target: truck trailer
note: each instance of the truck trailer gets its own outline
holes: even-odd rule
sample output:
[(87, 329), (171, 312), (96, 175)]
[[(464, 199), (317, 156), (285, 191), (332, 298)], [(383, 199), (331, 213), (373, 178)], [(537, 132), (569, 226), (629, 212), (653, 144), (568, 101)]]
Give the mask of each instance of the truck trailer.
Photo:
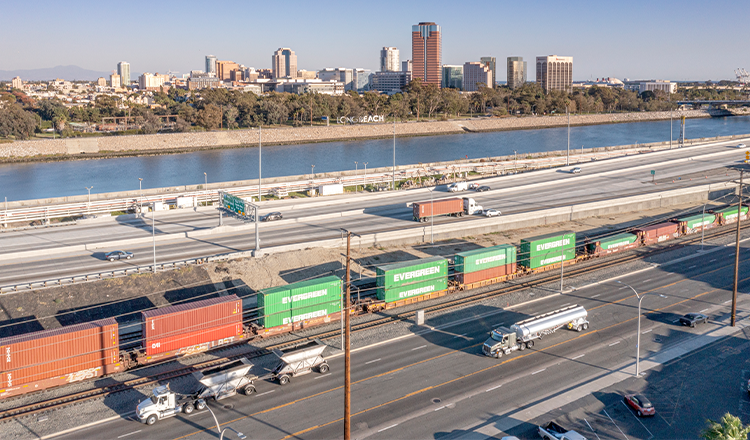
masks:
[(478, 205), (473, 198), (463, 197), (465, 198), (453, 198), (415, 202), (406, 205), (412, 207), (413, 213), (413, 218), (415, 221), (424, 222), (428, 220), (432, 217), (443, 216), (462, 216), (465, 214), (470, 215), (483, 212), (482, 206)]
[(565, 326), (572, 330), (581, 331), (588, 329), (587, 312), (583, 306), (574, 305), (518, 322), (510, 327), (500, 327), (492, 331), (490, 336), (483, 345), (483, 353), (487, 356), (499, 358), (504, 354), (509, 354), (517, 350), (523, 350), (533, 347), (535, 339), (541, 340), (544, 336), (548, 335)]

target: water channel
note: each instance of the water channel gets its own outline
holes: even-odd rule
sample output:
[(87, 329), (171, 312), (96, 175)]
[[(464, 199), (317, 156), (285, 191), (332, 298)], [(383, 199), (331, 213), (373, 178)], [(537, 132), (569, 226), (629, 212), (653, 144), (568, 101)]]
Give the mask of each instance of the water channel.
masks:
[[(86, 187), (93, 186), (92, 193), (112, 192), (138, 189), (140, 177), (144, 189), (173, 186), (203, 184), (206, 172), (208, 182), (216, 182), (254, 179), (258, 177), (258, 147), (249, 147), (165, 155), (40, 163), (0, 164), (0, 203), (5, 196), (10, 201), (87, 194)], [(567, 128), (543, 129), (402, 138), (396, 138), (396, 165), (482, 157), (518, 154), (567, 149)], [(313, 169), (317, 173), (355, 169), (355, 160), (359, 169), (390, 166), (392, 162), (393, 139), (380, 139), (264, 147), (262, 151), (262, 177), (309, 174)], [(572, 155), (576, 149), (664, 141), (670, 140), (670, 121), (658, 121), (575, 127), (571, 127), (570, 140)], [(750, 133), (750, 116), (692, 119), (686, 120), (686, 138), (697, 138)], [(677, 118), (673, 123), (673, 138), (677, 140), (680, 124)]]

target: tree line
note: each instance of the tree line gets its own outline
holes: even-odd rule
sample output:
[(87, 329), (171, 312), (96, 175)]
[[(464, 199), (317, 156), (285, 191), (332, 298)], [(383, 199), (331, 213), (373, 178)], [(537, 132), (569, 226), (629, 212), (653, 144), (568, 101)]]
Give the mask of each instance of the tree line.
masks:
[[(109, 95), (97, 95), (95, 102), (80, 106), (67, 106), (57, 99), (34, 101), (18, 90), (0, 94), (0, 136), (25, 139), (40, 131), (43, 121), (64, 136), (73, 134), (67, 122), (101, 123), (104, 117), (129, 116), (139, 121), (141, 133), (153, 133), (164, 130), (164, 125), (157, 115), (176, 115), (176, 122), (170, 125), (169, 130), (178, 132), (280, 125), (302, 126), (320, 122), (322, 118), (357, 117), (368, 115), (382, 115), (399, 120), (433, 120), (482, 114), (496, 116), (566, 113), (583, 113), (661, 111), (676, 107), (675, 101), (686, 99), (742, 99), (743, 93), (732, 89), (724, 90), (708, 84), (701, 88), (681, 89), (670, 95), (661, 91), (639, 93), (625, 89), (594, 86), (569, 92), (555, 90), (545, 93), (537, 83), (529, 83), (512, 90), (505, 86), (493, 88), (482, 87), (475, 93), (464, 93), (452, 88), (442, 89), (415, 79), (400, 93), (390, 96), (369, 92), (361, 93), (349, 92), (342, 95), (271, 93), (260, 96), (250, 93), (219, 88), (194, 91), (173, 88), (166, 92), (153, 92), (154, 101), (161, 106), (153, 109)], [(124, 101), (126, 109), (121, 108)]]

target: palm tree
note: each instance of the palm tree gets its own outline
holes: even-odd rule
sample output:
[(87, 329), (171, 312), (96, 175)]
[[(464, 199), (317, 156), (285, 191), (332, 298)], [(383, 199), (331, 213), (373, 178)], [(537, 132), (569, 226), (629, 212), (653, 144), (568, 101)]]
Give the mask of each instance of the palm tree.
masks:
[(727, 412), (722, 418), (720, 423), (709, 419), (707, 422), (710, 427), (703, 431), (701, 435), (705, 440), (746, 440), (748, 435), (750, 432), (750, 426), (743, 426), (742, 422), (739, 417), (734, 416)]

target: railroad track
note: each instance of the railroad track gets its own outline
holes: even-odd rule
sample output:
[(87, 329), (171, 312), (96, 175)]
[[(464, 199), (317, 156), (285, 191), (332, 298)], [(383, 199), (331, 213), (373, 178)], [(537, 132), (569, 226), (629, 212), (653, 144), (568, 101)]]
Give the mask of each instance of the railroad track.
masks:
[[(21, 417), (61, 408), (68, 405), (103, 397), (187, 375), (191, 373), (244, 357), (251, 359), (267, 355), (274, 349), (283, 349), (300, 345), (316, 339), (326, 339), (340, 335), (340, 329), (316, 333), (293, 341), (276, 344), (242, 354), (229, 356), (188, 366), (151, 376), (134, 379), (111, 385), (58, 397), (43, 401), (24, 405), (0, 412), (0, 420), (4, 422)], [(599, 258), (593, 261), (576, 264), (565, 270), (569, 277), (594, 272), (603, 268), (623, 264), (677, 249), (702, 241), (698, 236), (677, 240), (645, 252), (636, 250), (619, 255)], [(559, 280), (558, 274), (543, 274), (527, 281), (509, 285), (501, 285), (496, 289), (467, 297), (453, 299), (421, 308), (426, 314), (440, 312), (541, 285)], [(351, 332), (364, 331), (396, 322), (408, 320), (415, 315), (417, 311), (406, 311), (401, 313), (385, 316), (364, 323), (352, 324)], [(721, 227), (705, 233), (705, 238), (713, 238), (735, 232), (735, 227)], [(212, 351), (214, 353), (238, 347), (234, 346)], [(156, 363), (141, 368), (160, 365)], [(750, 227), (748, 224), (741, 229)]]

